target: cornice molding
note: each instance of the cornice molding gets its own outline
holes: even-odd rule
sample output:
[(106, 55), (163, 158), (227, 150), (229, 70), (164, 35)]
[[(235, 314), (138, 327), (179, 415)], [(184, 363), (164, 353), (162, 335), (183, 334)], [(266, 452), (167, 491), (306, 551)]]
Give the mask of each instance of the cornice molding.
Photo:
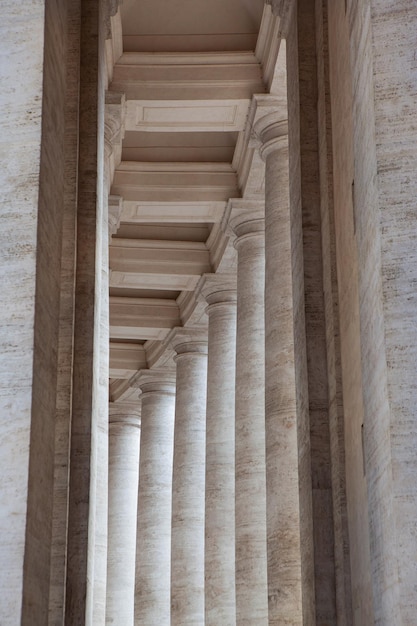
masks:
[(120, 224), (123, 206), (123, 200), (120, 196), (114, 195), (110, 195), (108, 198), (108, 219), (109, 233), (109, 237), (116, 234), (119, 228)]
[(280, 37), (286, 38), (288, 31), (288, 26), (292, 10), (296, 4), (296, 0), (266, 0), (266, 4), (271, 6), (272, 13), (276, 16), (280, 18)]
[(258, 37), (255, 52), (255, 57), (259, 60), (262, 70), (263, 80), (265, 84), (267, 92), (270, 92), (272, 83), (274, 76), (274, 71), (280, 47), (281, 40), (280, 33), (280, 18), (272, 12), (270, 3), (266, 3), (263, 14)]
[(124, 93), (107, 91), (105, 97), (104, 143), (105, 161), (105, 174), (108, 188), (110, 188), (114, 175), (115, 169), (121, 164), (122, 147), (122, 143), (125, 133), (126, 101)]
[(120, 10), (120, 5), (123, 0), (103, 0), (103, 16), (106, 42), (105, 43), (106, 64), (107, 74), (107, 82), (109, 85), (112, 79), (114, 66), (121, 56), (123, 52), (123, 45), (122, 28)]

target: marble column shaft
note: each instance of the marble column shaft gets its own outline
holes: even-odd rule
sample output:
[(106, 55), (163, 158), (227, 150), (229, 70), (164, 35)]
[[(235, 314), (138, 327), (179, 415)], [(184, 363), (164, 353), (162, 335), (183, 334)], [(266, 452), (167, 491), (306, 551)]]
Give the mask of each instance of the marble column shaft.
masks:
[(263, 126), (261, 134), (262, 143), (261, 154), (266, 163), (265, 186), (265, 203), (266, 261), (265, 292), (266, 432), (267, 510), (269, 625), (287, 624), (302, 625), (300, 521), (298, 466), (297, 419), (295, 373), (290, 213), (289, 200), (287, 122), (278, 123), (276, 113), (261, 119), (258, 123)]
[(265, 267), (264, 246), (264, 219), (259, 217), (241, 215), (230, 222), (237, 236), (235, 244), (238, 252), (237, 303), (236, 393), (236, 443), (235, 447), (236, 461), (236, 621), (237, 626), (265, 626), (268, 622), (266, 532), (265, 438), (264, 357), (264, 274)]
[(204, 623), (204, 525), (205, 503), (205, 438), (206, 416), (207, 360), (207, 343), (202, 341), (189, 341), (175, 345), (177, 370), (174, 447), (172, 521), (171, 622), (172, 626), (193, 626)]
[(135, 609), (135, 624), (142, 626), (170, 626), (171, 523), (173, 444), (175, 408), (175, 376), (169, 377), (160, 375), (158, 379), (154, 374), (153, 380), (141, 381), (142, 420), (138, 507)]
[(206, 507), (205, 530), (205, 626), (228, 626), (236, 623), (235, 590), (235, 449), (235, 369), (236, 335), (236, 290), (214, 285), (204, 294), (209, 305), (207, 310), (209, 319), (208, 342), (207, 410), (206, 445)]
[(134, 606), (137, 496), (138, 490), (140, 424), (140, 407), (126, 406), (110, 405), (109, 428), (109, 491), (107, 585), (106, 624), (121, 626), (133, 626)]

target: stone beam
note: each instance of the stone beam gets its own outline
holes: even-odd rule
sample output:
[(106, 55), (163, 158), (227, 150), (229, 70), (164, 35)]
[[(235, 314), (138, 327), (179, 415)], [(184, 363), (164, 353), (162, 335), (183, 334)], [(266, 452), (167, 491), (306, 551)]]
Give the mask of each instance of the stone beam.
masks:
[(236, 175), (229, 163), (151, 163), (123, 161), (115, 173), (111, 193), (123, 197), (124, 201), (135, 202), (158, 202), (167, 203), (187, 201), (192, 202), (199, 202), (226, 201), (231, 197), (235, 197), (239, 195)]
[(120, 216), (120, 222), (139, 223), (171, 222), (180, 223), (215, 223), (220, 221), (223, 215), (226, 205), (226, 200), (200, 202), (196, 201), (171, 202), (141, 201), (123, 200)]
[(175, 300), (144, 298), (110, 297), (110, 337), (117, 339), (130, 339), (159, 340), (164, 338), (170, 329), (181, 324), (179, 313), (179, 308)]
[(213, 100), (131, 100), (126, 103), (126, 131), (162, 132), (237, 132), (243, 130), (250, 101), (248, 97), (247, 99)]
[(114, 68), (111, 89), (125, 93), (128, 100), (161, 100), (170, 99), (179, 100), (244, 99), (251, 98), (253, 93), (261, 93), (265, 91), (260, 63), (253, 52), (201, 53), (169, 53), (156, 55), (149, 53), (126, 52), (120, 58)]
[(110, 287), (131, 287), (142, 289), (175, 290), (192, 290), (196, 285), (201, 274), (211, 271), (209, 252), (205, 244), (198, 242), (189, 242), (121, 239), (114, 239), (110, 248)]
[(130, 379), (133, 374), (139, 370), (147, 367), (146, 354), (143, 345), (123, 343), (111, 341), (110, 344), (110, 379)]

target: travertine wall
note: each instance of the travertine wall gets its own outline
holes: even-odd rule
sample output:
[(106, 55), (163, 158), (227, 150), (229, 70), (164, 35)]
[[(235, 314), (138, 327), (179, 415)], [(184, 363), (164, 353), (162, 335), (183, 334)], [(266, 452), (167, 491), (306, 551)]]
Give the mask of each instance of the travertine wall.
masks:
[[(64, 115), (66, 64), (66, 2), (46, 3), (38, 1), (25, 8), (24, 14), (12, 1), (3, 8), (2, 39), (5, 49), (14, 51), (2, 65), (2, 180), (4, 198), (1, 254), (4, 265), (1, 310), (6, 319), (2, 332), (2, 379), (5, 383), (0, 410), (4, 424), (2, 440), (6, 448), (1, 453), (3, 482), (8, 486), (4, 493), (5, 500), (0, 507), (6, 523), (2, 529), (1, 584), (3, 597), (0, 619), (2, 624), (46, 624), (48, 611), (55, 439), (55, 413), (57, 398), (57, 358), (59, 326), (61, 245), (64, 186)], [(41, 115), (45, 116), (41, 128)]]
[(340, 316), (341, 349), (346, 445), (346, 480), (351, 557), (354, 625), (408, 623), (415, 621), (416, 573), (416, 486), (415, 421), (416, 391), (416, 327), (415, 198), (412, 173), (416, 171), (415, 140), (415, 110), (411, 105), (416, 93), (415, 28), (417, 9), (414, 2), (391, 3), (365, 0), (354, 2), (329, 2), (329, 49), (334, 181), (334, 201)]
[(334, 185), (334, 201), (340, 316), (341, 354), (345, 425), (346, 467), (346, 480), (352, 579), (352, 600), (354, 623), (363, 625), (373, 623), (368, 510), (366, 478), (364, 473), (362, 447), (362, 425), (364, 421), (360, 335), (358, 280), (358, 265), (355, 228), (356, 222), (353, 210), (353, 195), (357, 187), (354, 183), (353, 158), (353, 119), (350, 66), (348, 22), (346, 17), (344, 2), (336, 2), (329, 6), (329, 35), (330, 87), (332, 112)]
[[(379, 355), (380, 368), (364, 367), (365, 389), (373, 393), (364, 397), (365, 406), (372, 420), (366, 442), (370, 470), (368, 480), (373, 482), (371, 495), (378, 500), (375, 506), (381, 516), (388, 517), (386, 525), (376, 525), (372, 539), (376, 548), (372, 568), (384, 571), (383, 576), (378, 576), (374, 588), (377, 623), (387, 623), (387, 604), (392, 605), (394, 620), (400, 618), (405, 625), (416, 620), (417, 574), (417, 453), (416, 409), (417, 405), (417, 275), (416, 249), (417, 229), (416, 187), (417, 157), (417, 111), (416, 107), (417, 85), (417, 6), (414, 0), (402, 0), (396, 3), (371, 1), (367, 13), (372, 15), (372, 43), (377, 187), (378, 191), (378, 209), (373, 216), (380, 235), (374, 241), (380, 246), (381, 300), (383, 320), (366, 333), (368, 351), (384, 342), (385, 352)], [(386, 433), (384, 426), (380, 429), (381, 412), (378, 401), (390, 406), (389, 436), (392, 467), (385, 469), (386, 458), (384, 449), (374, 450), (370, 441), (382, 441)], [(373, 235), (365, 210), (358, 221), (367, 236), (359, 245), (360, 260), (368, 253), (367, 238)], [(388, 486), (393, 477), (392, 509), (387, 512), (387, 496), (376, 491), (383, 474), (388, 477), (382, 482)], [(360, 280), (361, 299), (369, 312), (370, 303), (367, 297), (373, 285), (371, 275), (365, 280)], [(399, 573), (390, 557), (390, 543), (386, 535), (393, 531)], [(382, 372), (386, 367), (386, 386), (382, 394), (379, 387), (385, 378)], [(355, 134), (355, 146), (363, 129), (358, 128)], [(394, 588), (398, 579), (399, 599)], [(369, 178), (376, 175), (374, 169), (369, 171)], [(355, 59), (356, 74), (359, 66), (359, 59)], [(356, 177), (362, 174), (358, 163)], [(394, 604), (399, 601), (400, 613)], [(374, 502), (370, 502), (370, 510), (374, 509)]]
[[(290, 190), (292, 210), (294, 304), (299, 426), (300, 496), (304, 553), (304, 623), (325, 623), (323, 609), (330, 610), (331, 595), (335, 593), (338, 623), (371, 624), (411, 623), (416, 618), (412, 600), (416, 595), (416, 484), (415, 477), (416, 333), (415, 193), (412, 182), (416, 168), (415, 145), (415, 114), (412, 105), (416, 96), (415, 27), (417, 12), (414, 2), (350, 1), (299, 0), (296, 11), (290, 4), (284, 23), (287, 37), (290, 165)], [(309, 527), (308, 480), (313, 480), (313, 504), (327, 486), (333, 512), (325, 521), (334, 532), (335, 590), (318, 582), (334, 555), (319, 552), (332, 546), (313, 530), (320, 507), (313, 506), (313, 527)], [(328, 395), (328, 417), (321, 409)], [(316, 589), (311, 584), (314, 561)]]
[[(0, 453), (2, 477), (5, 486), (0, 504), (1, 526), (1, 561), (4, 565), (0, 571), (3, 600), (0, 619), (6, 624), (19, 623), (22, 606), (23, 566), (25, 539), (32, 392), (36, 267), (39, 169), (40, 163), (43, 58), (44, 22), (44, 2), (33, 3), (20, 20), (15, 20), (20, 11), (11, 0), (4, 6), (5, 12), (1, 24), (1, 36), (4, 47), (15, 49), (14, 66), (1, 63), (1, 104), (3, 113), (1, 123), (1, 155), (2, 159), (1, 182), (3, 191), (1, 241), (2, 288), (0, 294), (2, 315), (5, 322), (1, 332), (1, 397), (0, 411), (2, 427), (1, 449)], [(27, 46), (18, 43), (30, 39), (31, 44)], [(10, 515), (15, 519), (10, 530)]]
[[(60, 624), (64, 622), (65, 598), (67, 594), (67, 621), (75, 623), (103, 622), (105, 605), (107, 490), (107, 412), (99, 410), (100, 395), (107, 408), (108, 310), (105, 297), (100, 311), (102, 282), (107, 295), (107, 222), (101, 201), (103, 176), (97, 164), (103, 162), (104, 92), (104, 34), (99, 56), (99, 24), (104, 28), (96, 2), (45, 1), (33, 2), (24, 12), (9, 2), (2, 23), (3, 46), (11, 52), (2, 66), (2, 187), (4, 191), (2, 241), (2, 298), (1, 397), (2, 438), (1, 467), (3, 485), (1, 507), (1, 587), (4, 598), (0, 608), (0, 622), (6, 626), (14, 624)], [(70, 503), (69, 543), (67, 548), (68, 498)], [(70, 437), (72, 445), (71, 470), (68, 474)], [(102, 68), (102, 84), (98, 86), (98, 65)], [(77, 342), (73, 369), (74, 327)], [(80, 55), (86, 59), (79, 77)], [(103, 275), (94, 269), (103, 262)], [(75, 248), (78, 235), (77, 273)]]

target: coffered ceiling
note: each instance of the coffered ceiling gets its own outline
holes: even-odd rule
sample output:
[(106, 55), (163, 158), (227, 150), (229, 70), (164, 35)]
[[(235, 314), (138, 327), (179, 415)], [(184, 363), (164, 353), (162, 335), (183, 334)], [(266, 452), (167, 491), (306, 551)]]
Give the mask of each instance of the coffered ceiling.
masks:
[(261, 0), (124, 0), (118, 13), (112, 20), (112, 49), (108, 56), (109, 92), (125, 96), (108, 96), (111, 106), (121, 106), (122, 132), (113, 136), (111, 202), (120, 207), (120, 222), (110, 244), (110, 354), (111, 394), (115, 400), (125, 389), (127, 380), (140, 368), (147, 367), (172, 329), (189, 323), (205, 325), (204, 306), (198, 305), (196, 290), (204, 274), (234, 269), (235, 254), (222, 222), (230, 199), (243, 197), (260, 198), (263, 192), (263, 166), (251, 144), (249, 119), (253, 113), (253, 96), (279, 91), (280, 75), (276, 64), (279, 44), (278, 21)]

